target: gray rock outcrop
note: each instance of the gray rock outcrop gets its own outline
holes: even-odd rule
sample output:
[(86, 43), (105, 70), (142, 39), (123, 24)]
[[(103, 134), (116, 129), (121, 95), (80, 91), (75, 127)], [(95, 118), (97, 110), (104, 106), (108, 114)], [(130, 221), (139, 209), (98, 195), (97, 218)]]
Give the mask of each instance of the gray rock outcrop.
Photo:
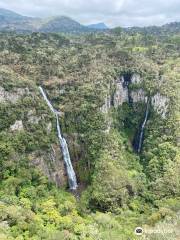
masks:
[(49, 152), (45, 154), (42, 152), (33, 152), (33, 153), (29, 155), (29, 159), (32, 165), (37, 167), (44, 175), (48, 177), (49, 180), (55, 183), (57, 187), (61, 187), (66, 185), (67, 179), (65, 175), (65, 169), (62, 156), (59, 153), (59, 147), (56, 145), (51, 145), (51, 148)]
[(164, 96), (159, 93), (155, 94), (151, 99), (151, 103), (155, 111), (163, 117), (161, 118), (166, 118), (166, 115), (168, 111), (169, 101), (169, 99), (165, 96)]
[(115, 92), (113, 98), (114, 107), (117, 108), (117, 107), (122, 105), (124, 102), (128, 102), (128, 87), (126, 86), (124, 86), (124, 78), (122, 77), (116, 81), (115, 86)]
[[(129, 102), (129, 98), (131, 98), (133, 104), (134, 103), (143, 102), (147, 102), (148, 97), (147, 96), (145, 92), (142, 88), (138, 88), (134, 90), (129, 90), (128, 85), (131, 84), (139, 84), (143, 81), (139, 74), (132, 74), (132, 75), (129, 82), (126, 82), (124, 76), (122, 76), (115, 81), (114, 82), (114, 86), (115, 90), (113, 95), (111, 97), (110, 93), (110, 89), (109, 92), (104, 100), (104, 104), (101, 108), (101, 111), (106, 114), (113, 105), (116, 108), (121, 105), (125, 102)], [(168, 112), (169, 100), (166, 96), (161, 95), (160, 93), (156, 93), (155, 95), (151, 97), (151, 103), (155, 111), (163, 117), (161, 118), (165, 118)], [(113, 101), (110, 100), (112, 99)]]
[(20, 131), (24, 129), (23, 125), (22, 120), (16, 120), (14, 124), (10, 126), (10, 130), (13, 132), (16, 131)]
[(8, 102), (15, 103), (22, 97), (25, 95), (29, 94), (29, 92), (28, 88), (16, 88), (11, 91), (8, 91), (6, 90), (2, 87), (0, 87), (0, 103), (4, 103)]

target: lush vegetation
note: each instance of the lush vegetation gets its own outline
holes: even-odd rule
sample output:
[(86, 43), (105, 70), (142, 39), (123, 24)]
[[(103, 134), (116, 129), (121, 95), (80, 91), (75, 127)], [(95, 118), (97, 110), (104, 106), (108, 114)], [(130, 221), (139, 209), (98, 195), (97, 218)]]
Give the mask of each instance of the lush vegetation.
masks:
[[(125, 32), (120, 29), (116, 29), (110, 33), (106, 34), (101, 33), (78, 36), (34, 33), (30, 35), (20, 35), (9, 33), (0, 35), (0, 183), (0, 239), (17, 240), (51, 240), (55, 239), (74, 240), (81, 240), (140, 239), (134, 233), (135, 227), (142, 226), (146, 230), (141, 239), (178, 239), (178, 229), (180, 225), (180, 175), (179, 131), (178, 127), (180, 99), (178, 95), (180, 74), (180, 44), (180, 37), (178, 33), (168, 34), (167, 30), (158, 35), (145, 33)], [(74, 167), (78, 177), (79, 187), (77, 193), (70, 193), (65, 183), (59, 189), (54, 183), (48, 179), (41, 168), (34, 166), (33, 153), (39, 154), (37, 158), (47, 160), (52, 146), (58, 146), (54, 118), (42, 98), (38, 89), (39, 84), (43, 86), (56, 109), (62, 111), (61, 118), (62, 130), (67, 138)], [(152, 106), (145, 133), (142, 152), (138, 154), (133, 151), (132, 143), (144, 115), (145, 107), (145, 102), (137, 102), (133, 104), (124, 103), (118, 107), (111, 106), (106, 113), (99, 111), (108, 95), (113, 95), (115, 91), (115, 82), (120, 75), (129, 73), (138, 73), (144, 81), (130, 86), (130, 90), (142, 88), (147, 96), (152, 96), (158, 92), (169, 99), (168, 112), (165, 119)], [(21, 126), (14, 129), (13, 126), (16, 121), (21, 121)]]

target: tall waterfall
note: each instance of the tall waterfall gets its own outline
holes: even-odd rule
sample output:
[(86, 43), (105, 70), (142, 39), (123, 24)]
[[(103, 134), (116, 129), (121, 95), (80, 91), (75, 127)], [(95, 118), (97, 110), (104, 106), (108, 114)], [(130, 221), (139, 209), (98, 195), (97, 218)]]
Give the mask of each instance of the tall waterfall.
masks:
[(144, 120), (141, 126), (138, 144), (137, 152), (140, 153), (142, 148), (143, 139), (144, 133), (144, 131), (148, 117), (149, 113), (150, 99), (148, 99), (147, 102), (145, 115)]
[(39, 88), (41, 93), (43, 97), (50, 109), (54, 114), (56, 118), (56, 122), (58, 138), (61, 150), (62, 150), (63, 158), (63, 159), (65, 163), (68, 179), (70, 189), (72, 190), (76, 190), (77, 188), (77, 181), (76, 177), (71, 161), (69, 152), (67, 143), (65, 138), (62, 136), (61, 132), (60, 123), (59, 125), (58, 111), (54, 109), (54, 108), (51, 103), (48, 99), (42, 87), (40, 86)]

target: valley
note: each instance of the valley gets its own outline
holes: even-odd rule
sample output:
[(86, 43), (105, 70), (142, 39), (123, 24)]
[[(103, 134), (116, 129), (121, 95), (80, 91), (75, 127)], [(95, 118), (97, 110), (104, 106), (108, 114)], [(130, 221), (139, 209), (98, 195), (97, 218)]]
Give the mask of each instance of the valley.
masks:
[[(111, 240), (135, 240), (139, 239), (156, 240), (178, 240), (180, 221), (180, 133), (179, 129), (180, 111), (179, 83), (180, 77), (180, 24), (176, 23), (160, 27), (101, 29), (93, 32), (80, 24), (69, 21), (67, 31), (67, 18), (63, 18), (63, 28), (58, 26), (59, 20), (43, 24), (43, 31), (32, 29), (24, 35), (25, 24), (19, 31), (19, 23), (15, 25), (18, 31), (14, 31), (14, 20), (22, 23), (22, 18), (16, 15), (8, 21), (0, 18), (5, 24), (1, 25), (0, 42), (0, 232), (0, 239), (5, 240)], [(134, 231), (140, 225), (144, 230), (143, 236), (137, 236)], [(24, 22), (32, 21), (25, 17)], [(13, 31), (3, 31), (3, 25), (5, 29)]]

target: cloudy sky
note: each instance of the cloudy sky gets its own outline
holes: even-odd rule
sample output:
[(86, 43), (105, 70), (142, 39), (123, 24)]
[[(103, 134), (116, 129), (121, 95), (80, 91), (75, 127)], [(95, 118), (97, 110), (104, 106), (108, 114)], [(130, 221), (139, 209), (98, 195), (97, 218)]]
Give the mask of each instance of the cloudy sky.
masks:
[(41, 17), (47, 17), (60, 15), (64, 15), (69, 16), (80, 22), (84, 24), (88, 24), (98, 22), (105, 22), (108, 26), (112, 27), (117, 26), (138, 26), (157, 25), (161, 25), (168, 22), (176, 21), (180, 21), (180, 0), (28, 0), (0, 0), (0, 8), (6, 8), (28, 16)]

